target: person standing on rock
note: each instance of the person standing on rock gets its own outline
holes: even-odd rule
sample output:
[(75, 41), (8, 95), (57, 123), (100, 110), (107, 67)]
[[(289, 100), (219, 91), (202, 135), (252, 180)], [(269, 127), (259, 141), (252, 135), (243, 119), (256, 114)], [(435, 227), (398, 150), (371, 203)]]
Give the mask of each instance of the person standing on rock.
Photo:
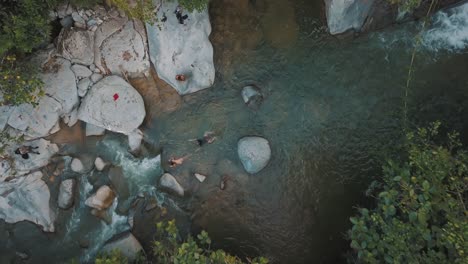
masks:
[(23, 159), (29, 159), (29, 153), (35, 154), (39, 155), (40, 153), (34, 149), (38, 149), (40, 147), (36, 146), (37, 147), (29, 146), (23, 146), (25, 145), (21, 146), (15, 150), (15, 154), (21, 155)]

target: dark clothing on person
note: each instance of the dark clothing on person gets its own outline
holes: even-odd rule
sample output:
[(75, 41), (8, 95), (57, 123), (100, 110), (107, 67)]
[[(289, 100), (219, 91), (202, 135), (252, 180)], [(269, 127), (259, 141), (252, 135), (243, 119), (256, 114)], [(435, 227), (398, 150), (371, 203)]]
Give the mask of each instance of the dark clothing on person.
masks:
[(185, 21), (188, 17), (188, 15), (182, 15), (182, 11), (180, 7), (177, 7), (174, 13), (175, 13), (178, 20), (180, 24), (184, 24), (184, 19)]
[(161, 20), (162, 22), (166, 22), (167, 21), (167, 17), (164, 12), (162, 19)]
[(203, 146), (204, 144), (208, 142), (205, 138), (201, 138), (203, 139), (196, 139), (197, 142), (199, 146)]
[(34, 150), (34, 149), (38, 149), (38, 146), (34, 147), (30, 146), (21, 146), (15, 150), (15, 154), (22, 155), (20, 156), (24, 159), (29, 159), (29, 153), (38, 154), (38, 155), (40, 154), (39, 152)]

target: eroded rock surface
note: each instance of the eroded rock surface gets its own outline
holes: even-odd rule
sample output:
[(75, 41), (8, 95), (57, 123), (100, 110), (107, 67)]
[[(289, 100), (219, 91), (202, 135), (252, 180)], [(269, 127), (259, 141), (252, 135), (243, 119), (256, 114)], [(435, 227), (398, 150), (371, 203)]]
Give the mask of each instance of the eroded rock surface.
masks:
[(54, 225), (55, 215), (49, 206), (50, 194), (49, 189), (45, 182), (41, 178), (43, 173), (39, 172), (35, 172), (26, 176), (13, 179), (7, 182), (0, 182), (0, 218), (9, 223), (14, 223), (25, 220), (32, 222), (42, 227), (42, 230), (46, 232), (54, 232), (55, 228)]
[(66, 209), (70, 208), (73, 204), (75, 191), (76, 180), (74, 179), (66, 179), (61, 182), (59, 189), (58, 202), (58, 206), (62, 209)]

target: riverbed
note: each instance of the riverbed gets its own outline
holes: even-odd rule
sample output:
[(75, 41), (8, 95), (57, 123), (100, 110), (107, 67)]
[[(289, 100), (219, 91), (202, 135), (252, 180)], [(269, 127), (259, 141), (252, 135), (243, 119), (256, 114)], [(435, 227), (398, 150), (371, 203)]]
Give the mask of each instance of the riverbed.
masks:
[[(344, 38), (333, 37), (327, 34), (321, 1), (291, 0), (257, 1), (236, 5), (223, 1), (214, 2), (210, 9), (213, 30), (211, 38), (215, 52), (216, 79), (213, 87), (182, 98), (159, 82), (152, 79), (132, 81), (144, 95), (148, 115), (143, 128), (146, 151), (136, 158), (127, 152), (125, 138), (115, 135), (81, 140), (70, 145), (70, 152), (102, 156), (111, 161), (123, 172), (123, 181), (128, 186), (128, 196), (120, 198), (114, 205), (111, 225), (91, 216), (83, 200), (92, 193), (93, 186), (101, 183), (98, 171), (80, 176), (80, 199), (74, 210), (60, 214), (57, 234), (43, 234), (33, 224), (21, 223), (13, 227), (1, 224), (2, 231), (10, 237), (7, 248), (29, 253), (32, 261), (61, 262), (75, 257), (86, 263), (94, 256), (105, 241), (113, 235), (130, 229), (127, 216), (133, 200), (140, 194), (153, 197), (162, 205), (187, 218), (186, 224), (192, 231), (207, 230), (215, 245), (242, 256), (264, 255), (274, 263), (342, 263), (347, 250), (346, 231), (350, 225), (348, 218), (356, 212), (357, 205), (370, 205), (364, 194), (369, 183), (380, 176), (382, 161), (397, 156), (403, 136), (404, 104), (406, 88), (408, 92), (408, 123), (410, 127), (423, 126), (440, 119), (445, 130), (458, 130), (467, 144), (468, 125), (468, 4), (436, 15), (428, 29), (423, 33), (421, 45), (416, 45), (415, 36), (422, 30), (420, 21), (391, 26), (381, 31)], [(272, 157), (267, 167), (253, 176), (245, 172), (237, 156), (237, 141), (245, 135), (258, 135), (270, 140)], [(171, 172), (187, 190), (182, 200), (161, 192), (155, 185), (162, 170)], [(263, 102), (258, 108), (250, 108), (245, 105), (240, 94), (242, 87), (253, 84), (259, 87), (263, 95)], [(199, 149), (190, 139), (201, 137), (205, 131), (215, 131), (218, 140)], [(190, 156), (182, 166), (170, 168), (163, 162), (171, 156)], [(417, 52), (410, 88), (405, 87), (411, 56), (415, 48)], [(155, 223), (145, 223), (135, 222), (136, 237), (151, 229)], [(207, 176), (206, 182), (198, 183), (192, 173), (200, 173)], [(225, 190), (220, 189), (221, 179), (227, 179)], [(155, 156), (162, 152), (162, 166)], [(87, 249), (78, 244), (88, 242)]]

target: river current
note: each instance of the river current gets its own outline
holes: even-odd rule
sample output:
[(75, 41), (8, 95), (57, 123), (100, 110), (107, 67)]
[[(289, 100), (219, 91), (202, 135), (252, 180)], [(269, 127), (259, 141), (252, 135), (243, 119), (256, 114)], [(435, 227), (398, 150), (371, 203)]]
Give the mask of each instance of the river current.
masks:
[[(215, 1), (210, 9), (213, 31), (211, 39), (215, 50), (216, 81), (214, 87), (175, 100), (174, 107), (167, 111), (160, 111), (161, 107), (145, 98), (149, 115), (144, 125), (146, 145), (151, 150), (136, 158), (127, 152), (125, 138), (110, 134), (102, 139), (91, 139), (81, 145), (80, 152), (99, 154), (121, 169), (124, 182), (128, 188), (126, 197), (120, 197), (114, 204), (111, 224), (106, 224), (91, 215), (83, 202), (100, 182), (98, 172), (80, 176), (80, 198), (74, 209), (60, 216), (56, 234), (46, 235), (30, 223), (22, 223), (8, 231), (13, 242), (5, 248), (30, 252), (33, 262), (61, 263), (74, 257), (83, 262), (89, 262), (106, 240), (130, 227), (125, 209), (139, 193), (154, 196), (159, 203), (186, 215), (193, 231), (207, 230), (216, 246), (244, 256), (261, 254), (271, 259), (273, 263), (341, 263), (348, 246), (346, 231), (350, 226), (349, 217), (356, 213), (356, 206), (369, 204), (364, 194), (369, 183), (380, 175), (382, 161), (397, 155), (403, 132), (403, 98), (412, 51), (417, 50), (414, 72), (408, 93), (408, 119), (411, 127), (422, 126), (436, 120), (442, 121), (445, 130), (458, 130), (466, 143), (468, 127), (468, 3), (434, 15), (431, 25), (422, 33), (422, 43), (415, 47), (415, 37), (421, 30), (421, 22), (411, 22), (393, 26), (381, 31), (343, 39), (327, 35), (321, 4), (317, 1), (297, 0), (259, 1), (236, 5), (225, 1)], [(237, 140), (245, 135), (259, 135), (269, 140), (272, 150), (272, 157), (267, 167), (255, 175), (247, 175), (237, 156)], [(168, 170), (177, 177), (186, 189), (186, 198), (178, 199), (157, 190), (156, 183), (162, 170)], [(256, 109), (248, 108), (241, 99), (240, 90), (250, 84), (258, 85), (264, 97), (262, 104)], [(157, 155), (161, 150), (163, 163), (168, 157), (190, 155), (184, 165), (174, 170), (161, 165)], [(215, 131), (217, 138), (216, 142), (198, 150), (190, 140), (201, 136), (206, 131)], [(193, 177), (194, 171), (208, 176), (201, 185)], [(77, 241), (85, 237), (89, 242), (87, 249), (80, 249)], [(153, 89), (154, 82), (140, 82), (140, 89)], [(223, 178), (228, 179), (226, 189), (221, 191), (219, 184)]]

